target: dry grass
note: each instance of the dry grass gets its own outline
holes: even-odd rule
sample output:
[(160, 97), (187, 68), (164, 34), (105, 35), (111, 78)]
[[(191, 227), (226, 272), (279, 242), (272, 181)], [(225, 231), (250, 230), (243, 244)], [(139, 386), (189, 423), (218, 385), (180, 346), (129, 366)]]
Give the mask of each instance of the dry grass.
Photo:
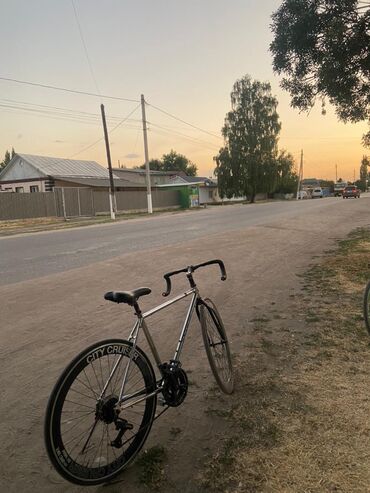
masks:
[[(17, 234), (63, 229), (86, 226), (97, 224), (107, 223), (112, 221), (109, 214), (100, 214), (93, 217), (76, 217), (67, 219), (56, 217), (36, 218), (13, 220), (0, 220), (0, 236), (7, 236)], [(142, 217), (148, 217), (148, 213), (144, 212), (129, 212), (125, 213), (121, 212), (116, 215), (116, 222), (124, 220), (134, 219)], [(170, 209), (154, 210), (152, 217), (162, 214), (177, 214), (185, 211), (183, 209), (175, 208), (168, 208)], [(200, 208), (193, 208), (186, 210), (186, 212), (200, 210)]]
[[(203, 486), (211, 492), (283, 492), (292, 493), (353, 492), (364, 493), (370, 491), (370, 449), (369, 338), (362, 319), (362, 294), (367, 280), (370, 276), (370, 230), (357, 230), (347, 240), (339, 242), (337, 250), (328, 254), (321, 264), (310, 269), (304, 276), (305, 296), (292, 299), (292, 313), (291, 328), (280, 327), (273, 354), (265, 343), (258, 349), (253, 349), (255, 358), (237, 362), (237, 380), (240, 384), (229, 411), (234, 424), (235, 436), (228, 438), (215, 456), (209, 459), (201, 479)], [(294, 323), (294, 317), (301, 322)]]

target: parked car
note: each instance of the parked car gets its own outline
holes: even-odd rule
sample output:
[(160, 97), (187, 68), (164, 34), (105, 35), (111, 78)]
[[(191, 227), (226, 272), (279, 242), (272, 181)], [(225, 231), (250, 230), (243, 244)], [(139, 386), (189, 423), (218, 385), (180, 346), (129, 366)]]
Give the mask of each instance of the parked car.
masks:
[(355, 186), (346, 186), (343, 192), (343, 198), (360, 198), (360, 193), (361, 193), (360, 189)]
[(314, 189), (313, 188), (312, 194), (312, 198), (323, 198), (323, 191), (321, 187), (319, 187)]
[(302, 190), (298, 192), (298, 199), (307, 199), (308, 197), (308, 195), (306, 191)]

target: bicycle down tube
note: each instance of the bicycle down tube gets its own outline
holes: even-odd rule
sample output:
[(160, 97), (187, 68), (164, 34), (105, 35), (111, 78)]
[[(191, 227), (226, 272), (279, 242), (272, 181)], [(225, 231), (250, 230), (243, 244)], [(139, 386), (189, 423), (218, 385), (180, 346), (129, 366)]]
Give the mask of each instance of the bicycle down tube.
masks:
[[(143, 330), (144, 334), (156, 363), (159, 369), (162, 363), (159, 354), (147, 325), (145, 319), (163, 309), (191, 295), (192, 297), (180, 335), (173, 359), (174, 361), (178, 361), (184, 344), (185, 339), (190, 323), (196, 304), (198, 297), (198, 292), (197, 288), (193, 288), (177, 296), (172, 299), (165, 302), (151, 310), (140, 315), (130, 334), (129, 339), (133, 344), (132, 352), (134, 352), (141, 327)], [(131, 363), (131, 359), (130, 357), (126, 367), (119, 397), (119, 403), (122, 404), (129, 399), (138, 396), (140, 392), (138, 392), (133, 395), (123, 397), (127, 377)], [(133, 405), (142, 401), (161, 391), (161, 386), (154, 393), (145, 396), (130, 404)], [(116, 369), (114, 368), (105, 386), (106, 389)]]

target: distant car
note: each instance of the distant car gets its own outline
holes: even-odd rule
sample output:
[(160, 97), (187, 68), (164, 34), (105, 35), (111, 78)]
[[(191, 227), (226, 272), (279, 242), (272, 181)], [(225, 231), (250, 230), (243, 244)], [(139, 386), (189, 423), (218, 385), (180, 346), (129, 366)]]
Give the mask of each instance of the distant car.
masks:
[(318, 187), (318, 188), (313, 189), (312, 194), (312, 198), (323, 198), (323, 192), (322, 188)]
[(360, 193), (361, 193), (360, 189), (355, 186), (346, 186), (343, 192), (343, 198), (360, 198)]
[(306, 191), (302, 190), (303, 191), (299, 191), (298, 194), (298, 199), (307, 199), (308, 197), (308, 195)]

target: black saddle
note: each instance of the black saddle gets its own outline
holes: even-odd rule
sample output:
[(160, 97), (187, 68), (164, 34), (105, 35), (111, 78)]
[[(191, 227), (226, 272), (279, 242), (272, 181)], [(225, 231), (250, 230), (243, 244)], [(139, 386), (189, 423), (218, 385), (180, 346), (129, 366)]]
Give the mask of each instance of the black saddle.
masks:
[(107, 292), (104, 296), (105, 299), (113, 302), (120, 303), (126, 303), (131, 306), (133, 306), (141, 296), (147, 295), (151, 293), (151, 289), (146, 287), (142, 287), (131, 291), (115, 291)]

